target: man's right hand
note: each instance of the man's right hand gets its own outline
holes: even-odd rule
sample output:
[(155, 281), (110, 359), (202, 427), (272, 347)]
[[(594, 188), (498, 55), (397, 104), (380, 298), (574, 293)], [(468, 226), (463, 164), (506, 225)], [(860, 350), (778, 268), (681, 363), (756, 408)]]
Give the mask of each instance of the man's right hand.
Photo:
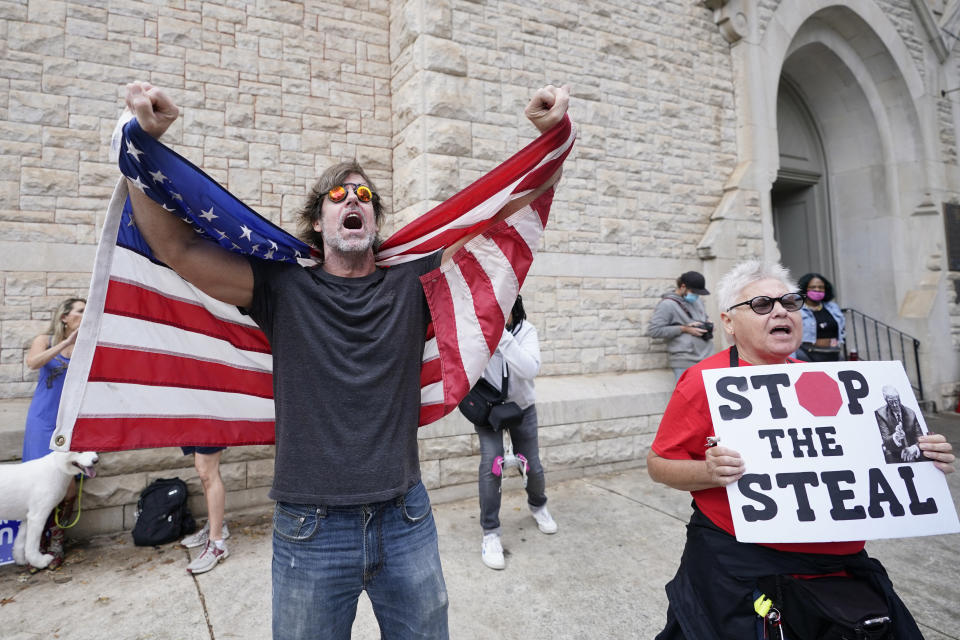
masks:
[(902, 423), (898, 423), (895, 428), (892, 438), (894, 442), (898, 447), (903, 447), (905, 438), (905, 433), (903, 428)]
[(126, 86), (127, 91), (125, 100), (127, 106), (136, 117), (142, 129), (157, 140), (179, 116), (179, 109), (176, 105), (161, 89), (154, 87), (149, 82), (133, 82)]
[(568, 108), (570, 92), (568, 84), (558, 87), (547, 85), (536, 92), (525, 109), (525, 114), (541, 133), (545, 132), (561, 121)]

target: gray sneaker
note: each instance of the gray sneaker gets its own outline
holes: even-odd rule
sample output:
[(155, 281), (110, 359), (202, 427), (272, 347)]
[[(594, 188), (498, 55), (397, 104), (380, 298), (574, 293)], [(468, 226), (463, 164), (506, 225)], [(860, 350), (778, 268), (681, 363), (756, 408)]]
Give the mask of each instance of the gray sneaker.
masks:
[[(205, 545), (209, 539), (209, 520), (201, 530), (190, 535), (181, 540), (180, 544), (187, 548), (195, 548)], [(222, 539), (226, 540), (230, 535), (227, 525), (223, 522), (222, 529)]]
[(186, 568), (187, 572), (194, 574), (200, 574), (212, 570), (221, 561), (228, 557), (229, 553), (225, 543), (222, 549), (218, 548), (214, 542), (208, 541), (200, 555), (195, 558)]

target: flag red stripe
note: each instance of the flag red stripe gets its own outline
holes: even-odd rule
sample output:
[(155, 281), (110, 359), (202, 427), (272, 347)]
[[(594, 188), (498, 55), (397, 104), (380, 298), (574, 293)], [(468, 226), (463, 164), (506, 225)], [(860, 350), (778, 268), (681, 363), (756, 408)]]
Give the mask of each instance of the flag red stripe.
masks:
[(530, 205), (533, 210), (537, 212), (540, 218), (542, 227), (545, 229), (547, 224), (555, 190), (552, 188), (547, 190), (533, 201)]
[(474, 313), (489, 348), (489, 353), (493, 352), (497, 346), (502, 335), (506, 319), (498, 303), (493, 285), (483, 266), (471, 252), (457, 258), (457, 264), (470, 291), (473, 299)]
[(71, 439), (71, 449), (75, 451), (91, 450), (102, 451), (113, 451), (171, 446), (219, 446), (226, 442), (236, 445), (274, 444), (274, 421), (228, 420), (210, 418), (133, 416), (129, 417), (79, 417), (75, 422)]
[(136, 318), (212, 337), (226, 341), (238, 349), (262, 353), (270, 353), (269, 344), (265, 336), (259, 329), (230, 322), (214, 315), (201, 306), (180, 300), (174, 299), (136, 285), (115, 280), (110, 280), (105, 302), (104, 313)]
[(92, 382), (114, 382), (238, 393), (264, 398), (273, 398), (272, 377), (270, 372), (246, 370), (223, 364), (210, 362), (182, 356), (111, 347), (101, 345), (96, 350), (88, 379)]
[(443, 417), (452, 410), (447, 408), (445, 404), (435, 404), (431, 405), (421, 405), (419, 424), (422, 426), (430, 424), (438, 420)]
[[(438, 269), (421, 277), (421, 281), (434, 324), (443, 323), (442, 330), (437, 330), (436, 334), (440, 356), (438, 360), (442, 369), (443, 385), (443, 403), (439, 417), (453, 410), (469, 389), (469, 384), (460, 354), (457, 341), (456, 320), (451, 292), (445, 277)], [(429, 424), (421, 419), (420, 425)], [(421, 418), (425, 415), (421, 411)]]
[(521, 180), (514, 192), (521, 192), (536, 188), (553, 175), (562, 165), (572, 148), (570, 147), (561, 155), (545, 163), (531, 172)]
[(438, 357), (431, 360), (422, 362), (421, 366), (420, 381), (421, 388), (428, 385), (441, 381), (442, 377), (441, 359)]
[(476, 224), (469, 227), (455, 227), (447, 229), (430, 238), (426, 239), (421, 243), (410, 247), (402, 253), (404, 254), (420, 254), (431, 253), (435, 251), (449, 247), (466, 236), (481, 231), (490, 224), (490, 219), (480, 221)]
[(501, 228), (488, 236), (498, 246), (512, 266), (518, 280), (522, 284), (532, 264), (534, 256), (527, 243), (518, 231), (511, 226), (505, 224), (506, 228)]

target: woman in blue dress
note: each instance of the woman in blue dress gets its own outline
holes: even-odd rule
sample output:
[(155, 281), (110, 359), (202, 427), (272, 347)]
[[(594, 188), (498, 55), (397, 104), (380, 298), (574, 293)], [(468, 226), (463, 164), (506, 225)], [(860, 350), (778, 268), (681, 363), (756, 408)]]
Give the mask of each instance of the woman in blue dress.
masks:
[[(56, 425), (56, 420), (66, 372), (72, 355), (86, 300), (79, 298), (69, 298), (61, 303), (52, 317), (49, 333), (38, 335), (33, 341), (27, 353), (26, 364), (32, 370), (39, 370), (38, 380), (28, 412), (24, 437), (22, 456), (23, 462), (43, 457), (51, 452), (50, 441)], [(63, 529), (55, 525), (52, 513), (41, 541), (42, 552), (53, 554), (54, 559), (47, 568), (52, 569), (59, 567), (63, 560)], [(77, 490), (75, 482), (71, 482), (65, 498), (59, 506), (61, 513), (60, 522), (68, 522)]]

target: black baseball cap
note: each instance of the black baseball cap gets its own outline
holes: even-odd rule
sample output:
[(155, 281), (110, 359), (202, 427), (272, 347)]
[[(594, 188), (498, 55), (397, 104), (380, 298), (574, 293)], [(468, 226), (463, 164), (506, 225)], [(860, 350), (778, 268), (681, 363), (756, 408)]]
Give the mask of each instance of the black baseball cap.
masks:
[(705, 288), (705, 278), (701, 273), (694, 271), (689, 271), (682, 274), (679, 279), (681, 285), (685, 285), (689, 292), (699, 295), (709, 295), (710, 292)]

